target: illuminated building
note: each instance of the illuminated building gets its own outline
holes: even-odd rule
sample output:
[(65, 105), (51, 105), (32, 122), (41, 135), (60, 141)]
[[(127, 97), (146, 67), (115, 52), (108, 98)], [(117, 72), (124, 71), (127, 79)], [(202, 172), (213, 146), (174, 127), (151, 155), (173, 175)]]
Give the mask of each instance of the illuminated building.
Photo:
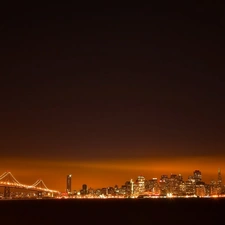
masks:
[(205, 184), (205, 196), (210, 196), (211, 188), (210, 184)]
[(215, 182), (214, 180), (210, 182), (210, 195), (218, 195), (218, 190), (216, 180)]
[(119, 189), (118, 185), (115, 185), (114, 190), (115, 194), (119, 194)]
[(169, 179), (169, 192), (173, 194), (174, 195), (178, 195), (179, 191), (179, 187), (182, 179), (182, 176), (181, 175), (177, 176), (176, 174), (171, 174), (170, 178)]
[(196, 183), (195, 190), (196, 190), (195, 193), (197, 196), (202, 197), (206, 195), (205, 183), (200, 181)]
[(127, 194), (130, 194), (131, 185), (130, 181), (126, 181), (125, 183), (126, 189)]
[(96, 197), (97, 196), (100, 196), (101, 194), (101, 190), (99, 189), (98, 188), (95, 192)]
[(94, 195), (94, 189), (90, 188), (88, 190), (88, 194), (93, 195)]
[(177, 175), (175, 174), (171, 174), (170, 177), (171, 180), (175, 180), (177, 177)]
[(184, 181), (182, 181), (179, 186), (179, 196), (183, 196), (186, 195), (186, 186)]
[(167, 189), (166, 182), (160, 179), (159, 183), (160, 193), (162, 195), (166, 196), (167, 194)]
[(134, 194), (134, 183), (132, 179), (129, 181), (128, 181), (125, 183), (126, 189), (127, 194), (130, 195)]
[(151, 182), (153, 183), (153, 187), (152, 192), (153, 195), (159, 195), (160, 194), (160, 190), (158, 182), (158, 179), (156, 178), (152, 178)]
[(110, 195), (114, 195), (115, 193), (114, 188), (113, 187), (109, 187), (108, 190), (108, 194)]
[(189, 178), (185, 183), (186, 195), (194, 195), (195, 193), (195, 181), (191, 178), (193, 177), (189, 177)]
[(101, 194), (107, 196), (108, 194), (108, 188), (102, 188), (101, 190)]
[(194, 173), (193, 179), (194, 179), (196, 183), (202, 180), (202, 175), (200, 171), (199, 170), (195, 170)]
[(66, 189), (66, 191), (68, 194), (71, 193), (72, 189), (72, 175), (70, 174), (68, 175), (67, 176)]
[(130, 191), (131, 194), (134, 194), (134, 183), (132, 179), (130, 181), (131, 186)]
[(146, 182), (146, 191), (147, 191), (153, 195), (158, 195), (160, 193), (160, 189), (159, 185), (158, 180), (157, 178), (152, 178), (152, 179)]
[(170, 183), (169, 185), (169, 180), (168, 175), (161, 175), (161, 178), (159, 182), (160, 193), (161, 195), (165, 195), (166, 196), (169, 191), (170, 188), (169, 187)]
[(179, 182), (180, 180), (182, 183), (183, 179), (183, 178), (181, 174), (178, 174), (177, 178)]
[(161, 180), (165, 182), (168, 181), (168, 175), (161, 175)]
[(138, 188), (139, 193), (141, 193), (145, 191), (145, 177), (141, 176), (138, 176), (136, 181)]
[(120, 189), (119, 187), (119, 194), (122, 195), (126, 195), (127, 193), (127, 189), (126, 185), (122, 185)]
[(223, 190), (222, 185), (222, 178), (221, 171), (222, 170), (218, 169), (218, 173), (217, 184), (217, 193), (218, 195), (222, 194), (223, 191), (222, 188)]
[(137, 182), (133, 183), (133, 194), (135, 195), (139, 193), (139, 188), (137, 183), (135, 183)]
[(83, 195), (87, 195), (88, 193), (88, 188), (86, 184), (84, 184), (83, 183), (81, 192)]
[(221, 171), (222, 170), (218, 169), (218, 185), (221, 186), (222, 184), (222, 178)]
[(188, 179), (188, 181), (190, 181), (194, 183), (196, 182), (193, 176), (189, 176)]

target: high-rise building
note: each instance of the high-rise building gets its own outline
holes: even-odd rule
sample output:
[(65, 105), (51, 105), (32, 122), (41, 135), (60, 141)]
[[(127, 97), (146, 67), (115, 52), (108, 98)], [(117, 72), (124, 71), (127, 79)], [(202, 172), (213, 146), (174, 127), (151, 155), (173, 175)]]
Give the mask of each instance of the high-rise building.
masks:
[(82, 194), (86, 195), (87, 193), (88, 195), (88, 188), (86, 184), (83, 184), (82, 187)]
[(196, 196), (202, 197), (206, 195), (205, 183), (200, 181), (198, 183), (197, 181), (195, 188), (195, 192)]
[(156, 178), (151, 178), (153, 179), (149, 180), (149, 190), (151, 194), (156, 195), (160, 194), (160, 190), (158, 182), (158, 179)]
[(212, 180), (210, 183), (210, 195), (218, 195), (218, 189), (216, 181)]
[(184, 181), (181, 181), (179, 185), (179, 190), (178, 195), (181, 196), (187, 195), (186, 194), (186, 186)]
[(66, 191), (68, 194), (72, 192), (72, 174), (68, 174), (70, 175), (67, 175), (66, 189)]
[(161, 175), (161, 178), (159, 182), (160, 191), (161, 195), (168, 195), (166, 194), (170, 192), (170, 186), (169, 188), (170, 184), (170, 180), (168, 176), (169, 175)]
[(222, 184), (222, 177), (220, 167), (218, 170), (218, 185), (221, 186)]
[(195, 170), (194, 173), (193, 179), (194, 179), (196, 183), (201, 181), (202, 180), (202, 176), (201, 171), (197, 170)]
[(168, 175), (161, 175), (161, 180), (164, 182), (168, 181)]
[(128, 195), (130, 195), (134, 194), (134, 183), (132, 179), (130, 181), (126, 181), (125, 185), (126, 187), (126, 191)]
[(186, 195), (194, 195), (195, 193), (195, 181), (192, 176), (189, 176), (187, 181), (185, 183)]
[(93, 188), (89, 188), (88, 190), (88, 194), (93, 195), (94, 193), (94, 189)]
[(222, 182), (222, 177), (220, 168), (218, 169), (218, 173), (217, 188), (217, 192), (220, 196), (221, 195), (223, 191)]
[(130, 181), (131, 186), (130, 189), (130, 193), (133, 194), (134, 192), (134, 183), (132, 179)]
[(138, 189), (139, 193), (141, 193), (145, 191), (145, 177), (141, 176), (138, 176), (137, 180), (136, 181), (137, 185), (139, 190)]
[(115, 191), (113, 187), (109, 187), (108, 190), (108, 194), (110, 195), (114, 195), (115, 193)]
[(174, 195), (178, 195), (180, 186), (179, 186), (182, 180), (182, 176), (180, 174), (179, 176), (175, 174), (171, 174), (169, 180), (169, 192), (173, 194)]

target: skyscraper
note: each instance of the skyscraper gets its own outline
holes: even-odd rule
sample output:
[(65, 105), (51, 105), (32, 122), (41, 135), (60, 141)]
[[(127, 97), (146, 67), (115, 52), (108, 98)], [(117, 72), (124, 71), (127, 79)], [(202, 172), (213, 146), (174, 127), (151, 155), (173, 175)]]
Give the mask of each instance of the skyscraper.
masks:
[(131, 195), (135, 194), (134, 193), (134, 183), (132, 179), (131, 178), (130, 183), (131, 184), (130, 191)]
[(222, 177), (220, 167), (218, 170), (218, 185), (221, 186), (222, 184)]
[(194, 176), (193, 177), (196, 183), (202, 180), (202, 176), (201, 171), (197, 170), (194, 171)]
[(145, 191), (145, 177), (141, 176), (138, 176), (137, 180), (136, 181), (139, 191), (139, 193), (141, 193)]
[(70, 175), (67, 175), (67, 180), (66, 187), (66, 191), (67, 193), (71, 193), (72, 191), (72, 174), (68, 174)]
[(87, 193), (88, 195), (88, 188), (86, 184), (83, 184), (82, 187), (82, 194), (86, 195)]

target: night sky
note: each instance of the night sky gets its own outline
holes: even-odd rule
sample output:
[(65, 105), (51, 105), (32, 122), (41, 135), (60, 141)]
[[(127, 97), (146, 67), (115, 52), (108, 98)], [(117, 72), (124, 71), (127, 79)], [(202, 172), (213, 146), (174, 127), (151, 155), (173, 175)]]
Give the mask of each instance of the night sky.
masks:
[(0, 133), (1, 173), (10, 170), (22, 183), (33, 183), (41, 176), (49, 187), (61, 190), (65, 189), (67, 173), (73, 173), (73, 187), (79, 189), (84, 182), (93, 187), (121, 185), (125, 181), (138, 175), (144, 175), (148, 179), (161, 174), (180, 173), (190, 176), (195, 169), (200, 169), (206, 181), (215, 178), (219, 166), (225, 174), (224, 162), (225, 158), (225, 68), (224, 64), (225, 36), (225, 5), (217, 2), (210, 4), (206, 3), (198, 4), (183, 3), (179, 5), (148, 4), (139, 6), (130, 4), (126, 5), (70, 4), (49, 4), (32, 6), (18, 3), (13, 7), (5, 5), (0, 27), (1, 38), (0, 47), (1, 66), (0, 71)]

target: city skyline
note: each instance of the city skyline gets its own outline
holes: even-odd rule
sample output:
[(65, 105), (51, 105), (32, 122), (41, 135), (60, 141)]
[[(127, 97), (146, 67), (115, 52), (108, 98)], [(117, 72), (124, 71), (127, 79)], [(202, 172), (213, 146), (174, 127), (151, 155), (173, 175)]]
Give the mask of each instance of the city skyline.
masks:
[(0, 189), (4, 190), (0, 194), (0, 199), (31, 199), (38, 198), (36, 199), (49, 198), (131, 198), (156, 198), (187, 197), (225, 197), (225, 186), (223, 182), (223, 176), (220, 168), (217, 169), (217, 178), (207, 183), (203, 177), (202, 171), (196, 170), (185, 179), (182, 174), (172, 173), (169, 175), (165, 173), (161, 174), (160, 178), (156, 177), (149, 179), (142, 175), (138, 175), (135, 179), (125, 180), (122, 185), (117, 185), (97, 188), (89, 187), (86, 183), (81, 185), (83, 186), (76, 191), (72, 186), (72, 174), (68, 174), (66, 177), (66, 190), (62, 192), (56, 190), (52, 190), (47, 187), (42, 179), (38, 179), (35, 183), (31, 185), (23, 184), (16, 179), (11, 172), (6, 172), (0, 175)]
[[(90, 187), (94, 188), (107, 187), (117, 185), (122, 185), (125, 180), (135, 179), (136, 176), (142, 175), (149, 179), (156, 177), (159, 177), (163, 174), (167, 175), (174, 174), (181, 174), (185, 179), (189, 177), (194, 170), (199, 169), (203, 174), (203, 178), (205, 182), (209, 183), (213, 180), (217, 180), (217, 171), (219, 167), (221, 171), (225, 171), (224, 163), (224, 157), (219, 160), (215, 157), (214, 158), (198, 157), (194, 159), (191, 157), (184, 160), (176, 158), (177, 159), (170, 159), (168, 164), (168, 159), (156, 158), (151, 161), (146, 159), (118, 161), (92, 162), (85, 161), (79, 162), (65, 160), (46, 162), (36, 160), (24, 163), (20, 161), (7, 161), (8, 166), (13, 164), (17, 167), (9, 169), (22, 183), (28, 184), (34, 182), (33, 177), (42, 179), (48, 182), (45, 184), (51, 189), (55, 189), (65, 193), (66, 189), (66, 177), (69, 173), (73, 176), (72, 183), (72, 191), (80, 188), (82, 184), (86, 184)], [(6, 171), (3, 163), (0, 168), (3, 172)], [(27, 166), (29, 166), (29, 173), (27, 170)], [(42, 168), (38, 165), (41, 164)]]
[(1, 158), (0, 171), (10, 170), (23, 183), (33, 183), (32, 177), (40, 177), (48, 181), (49, 187), (65, 190), (65, 176), (73, 173), (72, 186), (77, 189), (82, 183), (96, 186), (111, 186), (141, 174), (149, 178), (159, 176), (164, 171), (169, 174), (179, 172), (187, 177), (189, 171), (196, 169), (204, 171), (204, 178), (210, 182), (218, 168), (225, 172), (224, 162), (225, 158), (225, 99), (224, 76), (225, 72), (224, 59), (224, 8), (220, 4), (200, 3), (184, 3), (176, 4), (146, 3), (141, 6), (133, 4), (108, 7), (107, 5), (94, 3), (66, 4), (48, 3), (34, 7), (20, 2), (3, 10), (8, 13), (2, 20), (1, 30), (0, 56), (1, 60), (0, 77), (0, 148)]

